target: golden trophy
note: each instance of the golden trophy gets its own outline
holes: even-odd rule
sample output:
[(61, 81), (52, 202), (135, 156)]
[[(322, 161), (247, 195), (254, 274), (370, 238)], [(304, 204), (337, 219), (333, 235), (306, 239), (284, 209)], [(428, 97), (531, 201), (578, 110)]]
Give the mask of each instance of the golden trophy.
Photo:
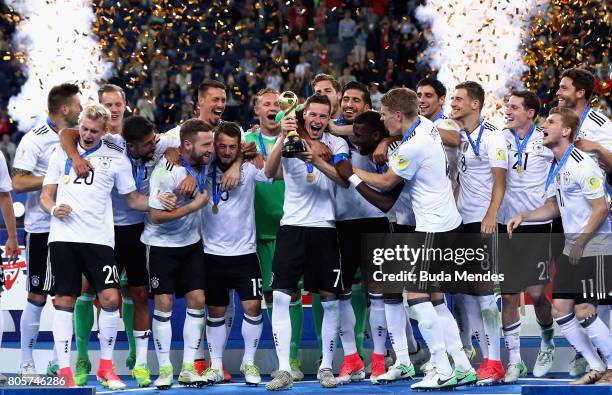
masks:
[[(279, 104), (281, 111), (277, 113), (275, 121), (279, 124), (283, 118), (288, 117), (296, 118), (296, 111), (298, 104), (298, 98), (296, 94), (290, 91), (284, 91), (279, 98)], [(290, 130), (286, 135), (282, 151), (282, 156), (285, 157), (290, 158), (295, 156), (295, 154), (307, 151), (305, 143), (299, 136), (296, 130)]]

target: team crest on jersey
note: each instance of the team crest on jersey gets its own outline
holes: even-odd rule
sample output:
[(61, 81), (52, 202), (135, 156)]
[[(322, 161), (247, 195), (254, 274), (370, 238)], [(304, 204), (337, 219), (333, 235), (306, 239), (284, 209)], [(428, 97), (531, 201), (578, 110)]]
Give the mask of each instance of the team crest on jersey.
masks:
[(111, 161), (110, 158), (106, 157), (101, 157), (103, 158), (100, 158), (99, 164), (102, 169), (107, 170), (110, 168)]
[(533, 149), (536, 154), (540, 154), (544, 152), (543, 141), (541, 140), (537, 140), (534, 142)]
[(40, 282), (40, 280), (38, 276), (35, 275), (31, 277), (30, 280), (32, 286), (35, 287), (39, 286)]
[[(564, 173), (563, 171), (563, 184), (564, 186), (568, 185), (571, 181), (571, 174), (569, 171), (565, 171)], [(558, 175), (557, 177), (559, 177)]]
[(595, 176), (591, 176), (587, 178), (587, 182), (591, 191), (594, 191), (598, 189), (601, 185), (601, 180), (599, 177)]
[(150, 281), (151, 281), (151, 288), (155, 289), (159, 287), (159, 279), (156, 277), (152, 277)]
[(436, 139), (436, 138), (438, 135), (438, 131), (435, 127), (431, 130), (430, 134), (432, 138)]
[(506, 158), (506, 154), (504, 150), (500, 148), (497, 148), (496, 153), (496, 159), (499, 160), (505, 160)]
[(395, 164), (395, 165), (398, 169), (403, 170), (407, 167), (408, 163), (408, 159), (396, 153), (394, 153), (391, 158), (391, 159)]

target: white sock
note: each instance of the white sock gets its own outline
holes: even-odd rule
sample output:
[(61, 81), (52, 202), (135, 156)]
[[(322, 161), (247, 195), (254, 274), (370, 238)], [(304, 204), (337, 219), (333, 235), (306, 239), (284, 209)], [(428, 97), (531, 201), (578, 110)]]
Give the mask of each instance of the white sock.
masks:
[(494, 361), (498, 361), (501, 359), (500, 350), (501, 328), (501, 322), (500, 313), (496, 303), (494, 295), (486, 295), (477, 297), (481, 310), (483, 320), (482, 321), (484, 325), (484, 332), (487, 340), (488, 348), (488, 358)]
[(100, 358), (106, 360), (113, 360), (113, 353), (117, 335), (119, 322), (120, 318), (119, 309), (117, 308), (111, 310), (103, 308), (100, 311), (98, 322), (99, 331), (100, 353)]
[(579, 322), (576, 318), (574, 312), (567, 315), (556, 319), (557, 324), (561, 327), (562, 332), (570, 344), (574, 347), (577, 352), (582, 354), (582, 355), (588, 363), (591, 369), (599, 371), (605, 371), (605, 366), (597, 354), (584, 328), (580, 326)]
[(200, 344), (202, 336), (202, 332), (204, 329), (204, 319), (205, 313), (204, 309), (193, 309), (187, 308), (186, 313), (183, 330), (184, 349), (183, 354), (183, 363), (193, 363), (195, 358), (196, 351)]
[(503, 328), (505, 343), (509, 353), (509, 364), (518, 364), (522, 360), (520, 352), (520, 336), (521, 322), (520, 320)]
[(473, 348), (472, 339), (472, 331), (470, 323), (465, 305), (464, 294), (455, 294), (453, 297), (453, 309), (460, 335), (461, 340), (464, 347)]
[(20, 320), (21, 352), (21, 363), (22, 365), (33, 360), (32, 352), (37, 340), (40, 324), (40, 319), (41, 313), (44, 307), (44, 303), (40, 304), (28, 300), (25, 307)]
[(255, 354), (257, 350), (263, 327), (263, 318), (261, 313), (257, 316), (250, 316), (244, 313), (242, 324), (242, 335), (245, 347), (242, 363), (244, 365), (254, 363)]
[(406, 317), (406, 324), (405, 329), (408, 349), (409, 353), (415, 353), (419, 350), (419, 346), (415, 338), (409, 312), (409, 307), (405, 305), (404, 306)]
[(431, 354), (431, 358), (438, 372), (445, 376), (449, 376), (453, 371), (448, 358), (446, 351), (443, 329), (439, 320), (435, 309), (429, 299), (415, 303), (412, 300), (411, 307), (417, 320), (420, 331), (428, 347)]
[(599, 305), (597, 308), (597, 314), (601, 321), (610, 329), (610, 306), (608, 305)]
[(469, 325), (472, 329), (473, 333), (479, 344), (483, 358), (488, 360), (489, 356), (489, 349), (485, 333), (483, 318), (477, 296), (464, 294), (463, 299), (464, 306), (469, 323)]
[(135, 341), (136, 351), (136, 360), (135, 364), (140, 365), (147, 366), (147, 359), (148, 347), (149, 339), (151, 335), (151, 330), (141, 331), (134, 330), (133, 333)]
[(223, 317), (214, 318), (209, 316), (207, 319), (206, 326), (208, 345), (210, 356), (211, 367), (217, 369), (222, 370), (223, 366), (223, 362), (222, 361), (224, 348), (227, 336), (227, 332), (225, 322), (225, 316)]
[(340, 323), (340, 329), (339, 336), (341, 340), (344, 353), (345, 356), (353, 354), (357, 352), (355, 334), (354, 330), (356, 322), (356, 318), (354, 312), (351, 302), (351, 293), (347, 295), (341, 295), (341, 299), (339, 301)]
[(384, 355), (386, 351), (386, 346), (385, 348), (387, 330), (386, 323), (384, 303), (382, 299), (382, 294), (378, 298), (370, 296), (369, 318), (373, 347), (373, 352), (377, 354)]
[(206, 343), (206, 318), (204, 321), (204, 325), (200, 341), (199, 346), (195, 353), (195, 360), (205, 360), (205, 348), (204, 344)]
[(173, 312), (163, 312), (158, 310), (154, 310), (153, 317), (153, 323), (152, 327), (156, 353), (158, 361), (159, 367), (170, 365), (170, 351), (172, 335), (171, 318)]
[(409, 357), (409, 353), (406, 336), (406, 313), (402, 301), (398, 301), (397, 303), (384, 303), (386, 322), (387, 320), (387, 328), (393, 349), (395, 352), (397, 361), (402, 364), (409, 365), (411, 364)]
[(52, 327), (54, 342), (58, 356), (58, 364), (60, 369), (70, 367), (71, 344), (73, 335), (73, 309), (56, 307)]
[(278, 291), (273, 291), (273, 301), (272, 324), (273, 337), (275, 344), (276, 351), (279, 362), (279, 370), (291, 372), (290, 361), (291, 324), (289, 310), (289, 305), (291, 301), (291, 296), (285, 293)]
[(446, 305), (443, 300), (442, 303), (437, 304), (434, 308), (437, 314), (444, 338), (447, 353), (452, 357), (455, 364), (455, 368), (463, 372), (469, 371), (472, 367), (463, 349), (463, 345), (460, 338), (457, 324), (453, 316)]
[(595, 314), (581, 321), (581, 325), (585, 330), (592, 343), (603, 355), (607, 363), (607, 368), (612, 370), (612, 336), (608, 328), (598, 317), (597, 312)]
[(322, 340), (322, 362), (319, 369), (327, 368), (331, 369), (333, 365), (333, 357), (337, 345), (337, 341), (339, 322), (339, 303), (338, 299), (325, 301), (322, 297), (323, 317), (321, 334)]
[(225, 314), (224, 319), (225, 317), (226, 333), (226, 339), (224, 345), (224, 350), (226, 347), (226, 343), (230, 336), (230, 334), (233, 324), (235, 317), (234, 289), (229, 290), (229, 303), (226, 307)]

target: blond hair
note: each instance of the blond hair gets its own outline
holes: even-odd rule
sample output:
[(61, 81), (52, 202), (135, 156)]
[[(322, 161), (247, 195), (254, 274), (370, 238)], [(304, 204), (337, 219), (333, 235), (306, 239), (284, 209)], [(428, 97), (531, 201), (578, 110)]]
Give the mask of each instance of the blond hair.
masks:
[(79, 123), (81, 123), (85, 118), (96, 121), (101, 119), (104, 123), (104, 128), (107, 129), (111, 116), (110, 111), (104, 106), (98, 103), (90, 103), (85, 106), (79, 116)]
[(395, 88), (390, 90), (381, 97), (381, 104), (388, 108), (391, 112), (400, 111), (404, 116), (409, 118), (413, 116), (417, 115), (418, 103), (418, 99), (416, 93), (410, 89), (406, 88)]

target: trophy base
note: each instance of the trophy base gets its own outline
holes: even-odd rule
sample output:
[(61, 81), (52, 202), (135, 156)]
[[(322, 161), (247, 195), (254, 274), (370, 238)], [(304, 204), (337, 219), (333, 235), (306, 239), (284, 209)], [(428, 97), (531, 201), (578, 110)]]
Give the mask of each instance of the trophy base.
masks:
[(307, 150), (303, 140), (297, 139), (292, 141), (286, 142), (283, 147), (281, 155), (286, 158), (293, 158), (296, 154), (306, 152)]

